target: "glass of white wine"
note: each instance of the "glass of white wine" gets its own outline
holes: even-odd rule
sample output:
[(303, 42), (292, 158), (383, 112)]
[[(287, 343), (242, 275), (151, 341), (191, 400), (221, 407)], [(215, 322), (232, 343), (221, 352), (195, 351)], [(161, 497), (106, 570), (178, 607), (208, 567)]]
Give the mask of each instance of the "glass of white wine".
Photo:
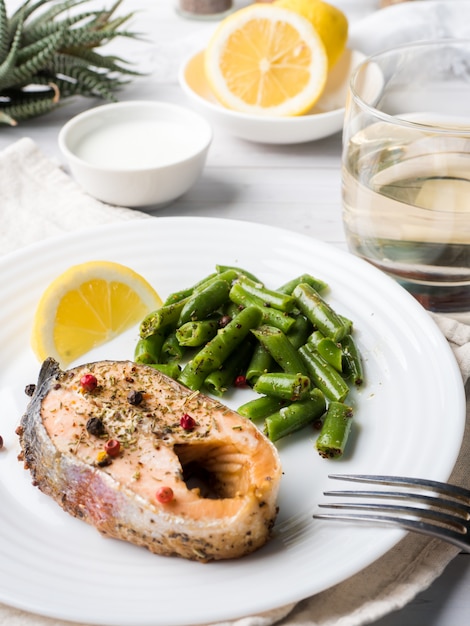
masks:
[(431, 42), (421, 42), (388, 50), (366, 59), (356, 70), (351, 79), (344, 124), (342, 171), (343, 218), (348, 245), (351, 251), (367, 260), (396, 279), (428, 309), (437, 312), (455, 312), (470, 311), (470, 41), (444, 39)]

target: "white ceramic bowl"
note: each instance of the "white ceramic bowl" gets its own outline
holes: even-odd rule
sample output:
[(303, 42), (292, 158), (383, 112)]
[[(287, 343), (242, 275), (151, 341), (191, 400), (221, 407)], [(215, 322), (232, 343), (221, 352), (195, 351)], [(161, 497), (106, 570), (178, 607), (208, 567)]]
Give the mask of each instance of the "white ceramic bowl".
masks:
[(179, 81), (182, 88), (196, 109), (208, 119), (214, 127), (218, 127), (237, 137), (251, 141), (269, 144), (291, 144), (312, 141), (334, 134), (342, 129), (348, 84), (351, 73), (358, 63), (363, 60), (364, 55), (358, 51), (346, 50), (342, 57), (330, 72), (324, 92), (312, 110), (301, 116), (286, 118), (245, 114), (231, 110), (221, 105), (214, 96), (206, 79), (204, 68), (204, 51), (198, 52), (183, 63), (179, 73)]
[(64, 125), (59, 134), (59, 146), (69, 165), (72, 175), (84, 190), (96, 198), (110, 204), (131, 207), (155, 207), (167, 204), (183, 194), (190, 188), (202, 172), (212, 138), (212, 128), (204, 118), (186, 108), (166, 103), (145, 101), (132, 101), (102, 105), (77, 115)]

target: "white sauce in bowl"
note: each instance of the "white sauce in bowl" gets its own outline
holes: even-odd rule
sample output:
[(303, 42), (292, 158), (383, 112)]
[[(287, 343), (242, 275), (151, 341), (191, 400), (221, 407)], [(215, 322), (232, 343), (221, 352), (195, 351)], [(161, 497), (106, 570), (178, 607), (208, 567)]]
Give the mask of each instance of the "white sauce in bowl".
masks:
[(201, 137), (189, 131), (186, 125), (168, 120), (161, 121), (145, 119), (104, 123), (92, 132), (87, 133), (76, 142), (74, 152), (77, 157), (95, 166), (100, 167), (119, 169), (140, 169), (164, 165), (188, 158), (197, 152), (201, 147)]

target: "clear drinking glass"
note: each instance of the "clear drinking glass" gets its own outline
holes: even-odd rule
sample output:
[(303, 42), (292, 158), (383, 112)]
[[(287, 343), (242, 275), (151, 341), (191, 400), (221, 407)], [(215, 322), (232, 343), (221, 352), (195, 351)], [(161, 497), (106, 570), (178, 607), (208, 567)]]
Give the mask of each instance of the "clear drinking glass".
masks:
[(371, 57), (357, 68), (351, 79), (344, 124), (342, 182), (344, 227), (350, 250), (369, 261), (396, 279), (428, 309), (440, 312), (470, 311), (470, 42), (445, 39), (400, 47)]

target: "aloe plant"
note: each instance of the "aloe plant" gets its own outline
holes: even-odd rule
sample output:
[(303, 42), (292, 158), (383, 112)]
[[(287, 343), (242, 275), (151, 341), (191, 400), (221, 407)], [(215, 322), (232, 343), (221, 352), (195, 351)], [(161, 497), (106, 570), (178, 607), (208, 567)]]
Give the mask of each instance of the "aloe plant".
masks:
[(136, 33), (121, 28), (133, 15), (116, 16), (116, 10), (123, 0), (117, 0), (109, 9), (81, 11), (74, 8), (90, 0), (26, 0), (9, 18), (4, 0), (0, 0), (0, 123), (14, 126), (20, 121), (39, 116), (52, 111), (72, 96), (96, 97), (110, 101), (116, 100), (115, 92), (129, 81), (129, 77), (138, 73), (130, 68), (129, 63), (120, 57), (102, 54), (96, 50), (117, 37), (137, 37)]

